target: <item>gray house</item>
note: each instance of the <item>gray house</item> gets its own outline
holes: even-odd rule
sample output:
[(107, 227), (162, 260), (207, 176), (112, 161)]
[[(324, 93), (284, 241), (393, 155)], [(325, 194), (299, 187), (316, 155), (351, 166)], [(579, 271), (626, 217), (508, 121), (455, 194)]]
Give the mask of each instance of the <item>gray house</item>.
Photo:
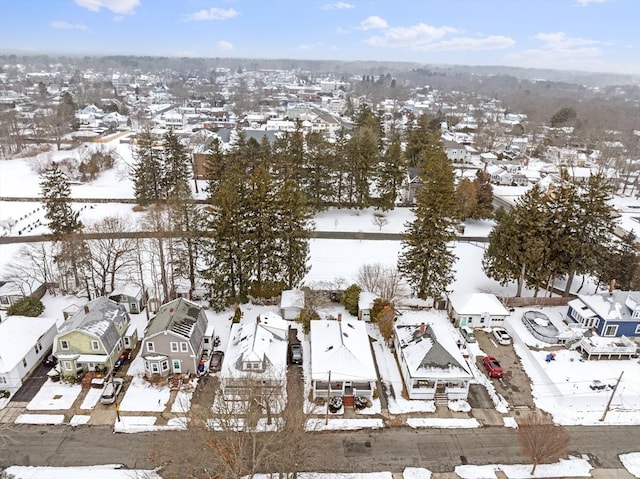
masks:
[(142, 355), (144, 362), (145, 372), (149, 375), (167, 376), (171, 374), (182, 373), (196, 374), (198, 364), (203, 352), (203, 341), (208, 322), (202, 307), (184, 298), (178, 298), (161, 306), (157, 314), (148, 324), (142, 346)]

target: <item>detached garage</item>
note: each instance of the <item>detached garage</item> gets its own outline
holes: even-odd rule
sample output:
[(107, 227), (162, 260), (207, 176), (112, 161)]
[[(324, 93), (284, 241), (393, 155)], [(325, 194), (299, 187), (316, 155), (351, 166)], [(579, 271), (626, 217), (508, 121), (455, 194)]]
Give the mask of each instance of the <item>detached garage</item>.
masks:
[(510, 314), (508, 311), (495, 295), (484, 293), (471, 293), (453, 292), (448, 297), (447, 308), (449, 316), (456, 327), (466, 327), (477, 328), (502, 326), (506, 317)]

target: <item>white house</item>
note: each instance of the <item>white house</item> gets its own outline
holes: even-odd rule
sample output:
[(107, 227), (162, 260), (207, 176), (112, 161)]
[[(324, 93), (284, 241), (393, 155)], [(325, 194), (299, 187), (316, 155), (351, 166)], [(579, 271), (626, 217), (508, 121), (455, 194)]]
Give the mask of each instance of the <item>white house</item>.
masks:
[(346, 406), (356, 396), (363, 396), (372, 399), (377, 377), (365, 323), (360, 320), (325, 320), (311, 321), (310, 335), (311, 349), (311, 376), (313, 397), (344, 396)]
[(305, 303), (304, 291), (297, 289), (289, 290), (282, 291), (280, 305), (282, 316), (285, 320), (296, 320), (300, 313), (304, 309)]
[(16, 316), (10, 316), (0, 323), (0, 390), (6, 390), (12, 395), (21, 387), (24, 378), (28, 376), (52, 347), (57, 330), (56, 325), (56, 319), (51, 318)]
[(394, 343), (403, 379), (410, 399), (430, 400), (443, 399), (450, 400), (467, 399), (470, 381), (474, 379), (457, 345), (455, 344), (451, 335), (441, 327), (422, 323), (418, 325), (396, 325)]
[(359, 295), (358, 308), (358, 319), (365, 321), (371, 321), (371, 310), (373, 307), (375, 299), (377, 299), (377, 295), (373, 293), (365, 291), (361, 291)]
[(220, 376), (222, 390), (225, 400), (238, 401), (245, 401), (252, 397), (260, 397), (263, 404), (269, 403), (273, 411), (282, 404), (286, 389), (288, 338), (290, 324), (275, 313), (267, 313), (257, 317), (256, 322), (233, 324), (230, 335)]
[(502, 326), (506, 317), (510, 314), (508, 311), (495, 295), (486, 293), (476, 293), (454, 292), (448, 295), (448, 300), (447, 309), (450, 317), (457, 327), (469, 327), (474, 328), (498, 326)]

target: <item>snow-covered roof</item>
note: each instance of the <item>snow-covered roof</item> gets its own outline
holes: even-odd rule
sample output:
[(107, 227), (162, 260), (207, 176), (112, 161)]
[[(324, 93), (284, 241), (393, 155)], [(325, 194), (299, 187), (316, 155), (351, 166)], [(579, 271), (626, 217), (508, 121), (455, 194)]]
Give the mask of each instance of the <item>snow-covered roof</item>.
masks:
[(99, 297), (87, 303), (65, 322), (59, 331), (60, 335), (74, 331), (81, 331), (96, 337), (100, 339), (107, 351), (111, 351), (114, 347), (120, 338), (118, 331), (115, 324), (126, 323), (130, 322), (126, 309), (121, 305), (105, 297)]
[(468, 370), (464, 359), (450, 335), (436, 332), (437, 328), (430, 325), (395, 325), (396, 336), (400, 346), (400, 354), (403, 356), (411, 377), (416, 378), (473, 378), (472, 374)]
[(295, 289), (293, 290), (288, 290), (282, 291), (281, 296), (280, 308), (291, 308), (293, 307), (303, 309), (305, 299), (303, 290)]
[(364, 310), (371, 309), (375, 300), (378, 296), (373, 293), (365, 291), (361, 291), (359, 297), (358, 306), (359, 310)]
[(109, 294), (109, 298), (114, 296), (123, 295), (132, 297), (136, 298), (141, 295), (142, 291), (142, 287), (135, 284), (129, 283), (117, 288)]
[(145, 337), (148, 338), (156, 334), (166, 331), (170, 331), (189, 340), (195, 332), (200, 332), (199, 336), (203, 335), (207, 324), (206, 317), (202, 313), (202, 307), (197, 304), (183, 298), (178, 298), (162, 305), (155, 317), (151, 319), (146, 331)]
[(607, 320), (640, 322), (640, 319), (632, 317), (633, 310), (640, 309), (639, 301), (640, 297), (640, 292), (614, 291), (611, 294), (607, 292), (594, 295), (578, 295), (579, 300), (601, 318)]
[(461, 315), (466, 315), (489, 314), (495, 316), (508, 316), (508, 311), (497, 298), (495, 295), (487, 293), (478, 293), (454, 292), (449, 294), (448, 298), (454, 310)]
[(17, 364), (24, 358), (42, 336), (53, 328), (55, 329), (56, 319), (39, 317), (13, 316), (8, 316), (4, 321), (0, 322), (0, 373), (6, 373), (12, 371)]
[(254, 376), (257, 371), (244, 371), (243, 362), (263, 362), (265, 371), (272, 375), (278, 376), (286, 373), (289, 323), (276, 314), (270, 312), (259, 316), (255, 323), (233, 324), (226, 352), (221, 375), (225, 377), (235, 377)]
[(327, 381), (330, 372), (332, 381), (371, 381), (376, 380), (377, 376), (370, 348), (369, 337), (366, 330), (365, 322), (353, 320), (344, 319), (340, 321), (332, 320), (321, 320), (311, 321), (310, 335), (311, 339), (311, 380)]

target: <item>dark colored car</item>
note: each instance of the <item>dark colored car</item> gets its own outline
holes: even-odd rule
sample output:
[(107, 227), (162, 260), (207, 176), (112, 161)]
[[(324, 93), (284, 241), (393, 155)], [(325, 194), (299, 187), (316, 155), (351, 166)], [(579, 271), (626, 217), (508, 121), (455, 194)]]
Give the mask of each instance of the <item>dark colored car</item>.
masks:
[(503, 370), (500, 364), (496, 358), (492, 356), (487, 356), (483, 358), (483, 363), (488, 372), (489, 376), (493, 378), (503, 378), (504, 374)]
[(130, 358), (131, 354), (131, 351), (125, 351), (120, 355), (118, 359), (115, 363), (113, 369), (115, 372), (119, 371)]
[(303, 363), (302, 345), (298, 343), (296, 343), (291, 345), (291, 363), (293, 364), (297, 364), (299, 365)]
[(211, 354), (209, 369), (212, 372), (218, 372), (221, 370), (222, 364), (224, 357), (224, 352), (220, 351), (213, 351)]
[(51, 354), (47, 356), (44, 361), (44, 365), (48, 367), (53, 367), (57, 365), (58, 361), (56, 357), (52, 354)]

